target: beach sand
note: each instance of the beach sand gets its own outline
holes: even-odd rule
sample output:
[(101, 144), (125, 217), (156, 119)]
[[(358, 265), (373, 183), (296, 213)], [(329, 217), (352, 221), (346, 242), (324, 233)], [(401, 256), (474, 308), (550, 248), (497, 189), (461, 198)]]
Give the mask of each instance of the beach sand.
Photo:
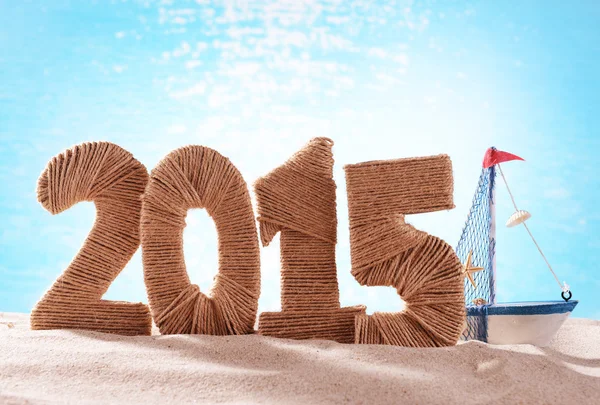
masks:
[(443, 349), (419, 349), (371, 345), (344, 345), (328, 341), (294, 341), (256, 336), (174, 336), (126, 337), (82, 331), (30, 331), (27, 314), (2, 313), (0, 317), (0, 404), (88, 403), (107, 404), (256, 403), (279, 404), (283, 403), (450, 404), (518, 403), (525, 404), (600, 404), (600, 320), (568, 319), (549, 347), (541, 348), (527, 345), (495, 346), (474, 341)]

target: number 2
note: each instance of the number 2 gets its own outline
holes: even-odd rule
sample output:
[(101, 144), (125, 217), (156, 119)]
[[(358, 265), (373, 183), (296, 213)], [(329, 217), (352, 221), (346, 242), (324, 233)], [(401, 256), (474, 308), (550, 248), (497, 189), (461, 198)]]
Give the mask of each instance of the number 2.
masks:
[(30, 320), (32, 329), (82, 329), (127, 335), (149, 335), (151, 331), (151, 317), (148, 307), (141, 303), (116, 302), (101, 299), (107, 289), (131, 258), (139, 246), (139, 228), (141, 200), (148, 178), (146, 168), (128, 152), (116, 145), (106, 142), (95, 142), (78, 145), (60, 154), (52, 159), (38, 181), (38, 201), (53, 214), (61, 213), (80, 201), (94, 201), (97, 211), (97, 217), (93, 227), (82, 247), (69, 266), (32, 310)]

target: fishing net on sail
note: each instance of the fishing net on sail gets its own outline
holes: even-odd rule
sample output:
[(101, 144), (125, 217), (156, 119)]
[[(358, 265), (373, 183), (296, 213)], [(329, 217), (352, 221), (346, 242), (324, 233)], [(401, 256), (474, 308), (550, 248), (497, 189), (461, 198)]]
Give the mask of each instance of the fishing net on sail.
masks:
[(475, 285), (466, 276), (464, 281), (465, 303), (467, 310), (467, 317), (466, 326), (461, 337), (462, 340), (474, 340), (487, 341), (487, 306), (495, 302), (494, 273), (495, 233), (492, 227), (492, 210), (493, 192), (495, 184), (495, 166), (482, 170), (467, 220), (456, 248), (456, 252), (462, 263), (466, 262), (471, 254), (471, 266), (480, 267), (484, 269), (471, 274)]

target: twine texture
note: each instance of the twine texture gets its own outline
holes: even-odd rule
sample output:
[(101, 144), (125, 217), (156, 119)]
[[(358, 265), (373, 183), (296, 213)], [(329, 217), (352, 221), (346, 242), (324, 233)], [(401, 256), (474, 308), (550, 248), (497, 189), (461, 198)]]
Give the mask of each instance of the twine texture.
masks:
[(333, 179), (333, 142), (327, 138), (314, 138), (302, 149), (281, 166), (256, 181), (254, 185), (257, 200), (259, 225), (262, 244), (267, 246), (280, 231), (281, 277), (281, 312), (265, 312), (260, 315), (258, 332), (264, 335), (297, 339), (329, 339), (344, 343), (353, 343), (355, 330), (354, 319), (357, 314), (364, 313), (364, 306), (340, 308), (335, 253), (337, 227), (335, 183)]
[(362, 286), (394, 286), (406, 304), (405, 311), (398, 313), (375, 313), (371, 315), (361, 314), (356, 317), (355, 343), (384, 344), (417, 347), (434, 347), (454, 345), (460, 336), (465, 317), (462, 266), (452, 248), (442, 240), (417, 229), (405, 222), (405, 215), (421, 213), (453, 208), (453, 182), (451, 160), (445, 155), (427, 157), (367, 162), (345, 166), (349, 212), (352, 274)]
[(50, 161), (38, 180), (37, 197), (42, 206), (52, 214), (57, 214), (82, 201), (94, 201), (96, 209), (96, 221), (82, 247), (68, 267), (36, 305), (32, 311), (30, 319), (32, 329), (82, 329), (127, 335), (149, 335), (151, 330), (151, 317), (148, 307), (140, 303), (116, 302), (101, 299), (109, 286), (129, 261), (139, 246), (139, 223), (141, 207), (141, 197), (148, 179), (147, 169), (128, 152), (116, 145), (106, 142), (82, 143), (56, 156)]
[[(150, 306), (155, 322), (162, 334), (199, 334), (224, 335), (252, 333), (257, 313), (260, 290), (260, 261), (258, 239), (253, 211), (246, 183), (239, 172), (229, 160), (210, 148), (201, 146), (186, 146), (170, 153), (152, 170), (149, 183), (143, 198), (141, 229), (144, 275)], [(218, 235), (219, 269), (210, 292), (207, 296), (197, 286), (190, 283), (184, 259), (183, 246), (183, 233), (187, 211), (193, 208), (205, 208), (215, 223)]]

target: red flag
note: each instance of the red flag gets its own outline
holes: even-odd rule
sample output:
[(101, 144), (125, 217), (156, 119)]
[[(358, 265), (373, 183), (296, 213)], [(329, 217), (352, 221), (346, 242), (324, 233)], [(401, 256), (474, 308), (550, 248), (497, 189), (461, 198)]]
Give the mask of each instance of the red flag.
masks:
[(489, 148), (486, 152), (484, 157), (483, 164), (483, 168), (487, 169), (488, 168), (500, 163), (515, 160), (519, 160), (524, 161), (524, 159), (520, 157), (510, 153), (498, 150), (494, 148)]

